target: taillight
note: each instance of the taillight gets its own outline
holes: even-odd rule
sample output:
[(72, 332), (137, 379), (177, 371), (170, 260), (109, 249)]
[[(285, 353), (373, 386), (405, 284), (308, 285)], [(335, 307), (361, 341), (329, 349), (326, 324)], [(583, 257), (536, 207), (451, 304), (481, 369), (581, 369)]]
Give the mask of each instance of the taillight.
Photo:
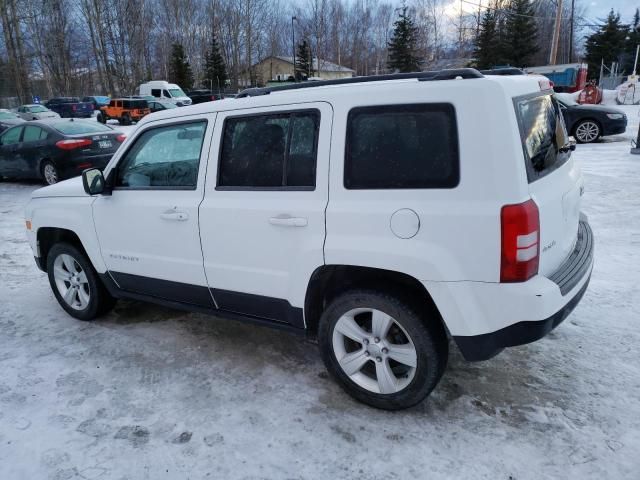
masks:
[(211, 96), (211, 101), (215, 101), (216, 99), (216, 97), (215, 96)]
[(539, 263), (539, 244), (540, 230), (538, 206), (531, 199), (523, 203), (503, 206), (501, 212), (501, 259), (500, 282), (520, 282), (525, 281), (537, 274)]
[(77, 109), (77, 105), (73, 104), (72, 107), (72, 111), (74, 111), (74, 113)]
[(64, 140), (57, 141), (55, 145), (59, 148), (65, 150), (72, 150), (83, 147), (91, 145), (92, 141), (89, 139), (68, 139)]
[(116, 140), (121, 143), (126, 139), (126, 135), (122, 134), (121, 134), (116, 137)]

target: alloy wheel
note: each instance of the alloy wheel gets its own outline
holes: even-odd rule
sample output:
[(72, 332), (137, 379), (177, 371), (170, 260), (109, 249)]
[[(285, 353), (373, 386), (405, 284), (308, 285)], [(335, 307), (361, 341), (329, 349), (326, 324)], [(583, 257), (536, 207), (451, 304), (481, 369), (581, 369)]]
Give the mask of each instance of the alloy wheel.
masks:
[(599, 126), (595, 123), (591, 121), (585, 121), (580, 124), (576, 129), (576, 136), (581, 142), (585, 143), (589, 143), (595, 141), (599, 137), (600, 131)]
[(80, 265), (71, 255), (65, 254), (61, 254), (54, 260), (54, 277), (56, 286), (64, 302), (72, 308), (76, 310), (84, 310), (89, 304), (91, 293), (89, 283), (86, 274)]
[(43, 175), (47, 184), (52, 185), (58, 182), (58, 174), (56, 169), (54, 165), (50, 163), (45, 163), (43, 170)]
[(333, 350), (337, 360), (344, 373), (357, 385), (373, 393), (392, 394), (401, 391), (410, 384), (415, 374), (417, 363), (417, 350), (406, 330), (391, 316), (379, 310), (371, 308), (356, 308), (342, 315), (335, 324), (332, 339)]

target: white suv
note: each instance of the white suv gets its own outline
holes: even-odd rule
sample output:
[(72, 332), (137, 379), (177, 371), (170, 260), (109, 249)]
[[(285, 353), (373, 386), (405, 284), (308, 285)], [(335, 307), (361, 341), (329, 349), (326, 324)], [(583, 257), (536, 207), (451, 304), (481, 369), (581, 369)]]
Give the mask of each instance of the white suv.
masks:
[(487, 360), (505, 348), (538, 340), (559, 324), (573, 309), (587, 288), (593, 261), (593, 237), (585, 217), (580, 214), (583, 176), (570, 154), (573, 148), (547, 82), (531, 76), (510, 77), (484, 76), (472, 69), (360, 78), (251, 90), (240, 97), (146, 116), (103, 171), (87, 170), (81, 177), (35, 191), (26, 211), (28, 236), (38, 264), (47, 274), (60, 305), (71, 315), (82, 320), (92, 320), (112, 307), (116, 298), (132, 298), (264, 324), (304, 334), (318, 342), (326, 366), (348, 393), (371, 406), (395, 410), (416, 404), (431, 392), (445, 370), (450, 337), (468, 360)]

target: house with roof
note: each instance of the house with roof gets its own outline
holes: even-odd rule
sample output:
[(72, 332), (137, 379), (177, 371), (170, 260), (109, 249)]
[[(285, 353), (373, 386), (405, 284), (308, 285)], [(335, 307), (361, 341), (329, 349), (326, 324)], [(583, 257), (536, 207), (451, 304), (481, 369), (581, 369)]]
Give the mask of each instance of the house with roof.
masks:
[[(285, 82), (294, 76), (294, 64), (293, 57), (289, 56), (270, 56), (253, 65), (250, 72), (245, 72), (240, 80), (241, 86), (248, 86), (252, 84), (263, 85), (272, 82)], [(354, 77), (355, 71), (349, 68), (322, 59), (314, 58), (313, 63), (314, 77), (324, 80), (328, 80)]]

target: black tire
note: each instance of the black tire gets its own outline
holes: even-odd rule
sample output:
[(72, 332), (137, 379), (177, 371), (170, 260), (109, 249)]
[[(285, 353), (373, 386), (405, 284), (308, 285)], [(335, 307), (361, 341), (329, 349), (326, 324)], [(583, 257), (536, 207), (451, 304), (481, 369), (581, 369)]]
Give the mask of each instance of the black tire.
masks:
[(125, 126), (131, 125), (132, 122), (130, 117), (129, 114), (124, 114), (121, 118), (121, 119), (120, 123), (123, 125), (127, 125)]
[[(60, 305), (68, 314), (77, 319), (85, 321), (92, 320), (106, 313), (112, 309), (116, 301), (109, 293), (102, 283), (97, 273), (89, 260), (84, 253), (75, 246), (67, 243), (57, 243), (50, 250), (47, 256), (47, 272), (50, 284), (54, 294)], [(71, 256), (75, 262), (79, 265), (86, 276), (89, 290), (89, 301), (86, 307), (82, 309), (75, 309), (66, 302), (59, 291), (54, 274), (54, 265), (57, 257), (63, 254)]]
[(60, 181), (61, 179), (59, 171), (55, 164), (49, 160), (46, 160), (41, 163), (40, 169), (41, 177), (45, 185), (52, 185)]
[(99, 122), (103, 124), (106, 124), (107, 120), (107, 119), (104, 113), (100, 112), (99, 112), (97, 116), (98, 123)]
[[(399, 410), (413, 406), (424, 400), (437, 385), (446, 367), (448, 355), (448, 339), (439, 318), (434, 314), (420, 313), (408, 303), (395, 296), (371, 290), (356, 290), (345, 293), (332, 301), (322, 315), (319, 324), (318, 338), (322, 357), (326, 367), (330, 373), (341, 385), (346, 392), (356, 399), (370, 406), (387, 410)], [(394, 393), (385, 394), (374, 392), (359, 385), (347, 375), (338, 362), (333, 344), (334, 329), (339, 319), (346, 313), (357, 308), (370, 308), (381, 311), (391, 316), (396, 323), (400, 325), (415, 347), (416, 355), (416, 364), (412, 379), (404, 388)]]
[[(573, 130), (573, 135), (577, 142), (581, 144), (590, 143), (597, 141), (601, 137), (602, 133), (602, 128), (598, 122), (594, 120), (590, 119), (585, 119), (578, 122), (575, 126)], [(587, 130), (589, 132), (595, 132), (587, 134)], [(584, 130), (584, 133), (581, 132)]]

